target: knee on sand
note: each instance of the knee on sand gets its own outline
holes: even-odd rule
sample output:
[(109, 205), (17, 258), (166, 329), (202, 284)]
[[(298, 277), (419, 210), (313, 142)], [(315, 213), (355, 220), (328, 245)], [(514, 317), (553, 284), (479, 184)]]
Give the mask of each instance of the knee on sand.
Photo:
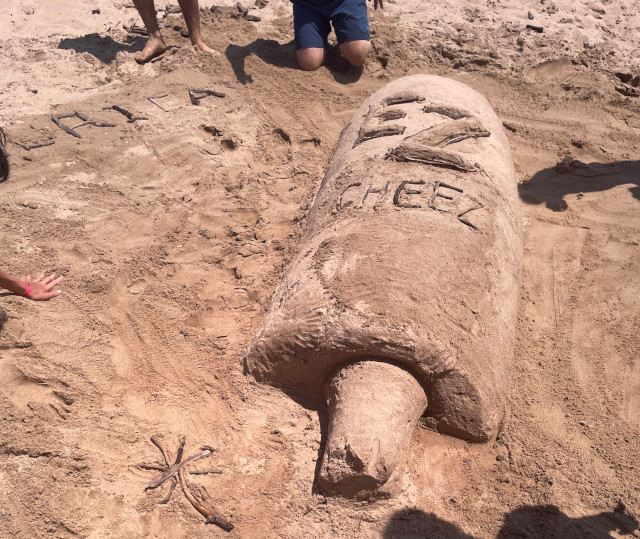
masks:
[[(357, 67), (363, 66), (365, 62), (372, 44), (365, 40), (359, 40), (344, 43), (339, 47), (341, 56), (349, 62), (352, 66)], [(303, 70), (308, 71), (315, 71), (325, 64), (326, 58), (326, 50), (323, 48), (306, 48), (297, 50), (297, 59), (299, 67)]]

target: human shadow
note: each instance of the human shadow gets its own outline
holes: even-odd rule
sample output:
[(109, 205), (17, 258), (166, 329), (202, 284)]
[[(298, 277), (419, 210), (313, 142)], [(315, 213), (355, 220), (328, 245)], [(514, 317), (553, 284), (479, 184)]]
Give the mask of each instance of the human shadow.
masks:
[(519, 508), (506, 515), (503, 525), (498, 534), (497, 539), (523, 538), (528, 539), (540, 538), (551, 539), (596, 539), (613, 538), (610, 532), (615, 531), (620, 534), (631, 535), (638, 527), (638, 520), (626, 513), (624, 505), (620, 504), (611, 512), (602, 512), (598, 514), (577, 518), (571, 518), (564, 514), (557, 506), (551, 505), (525, 506)]
[[(253, 83), (253, 78), (246, 70), (246, 58), (253, 54), (266, 63), (284, 69), (298, 70), (294, 41), (282, 44), (274, 40), (260, 38), (247, 45), (242, 46), (236, 45), (230, 45), (226, 48), (225, 53), (239, 82), (244, 85)], [(358, 80), (362, 73), (362, 69), (351, 69), (347, 61), (340, 57), (335, 47), (329, 47), (327, 54), (326, 67), (337, 82), (344, 84), (352, 83)]]
[(567, 196), (571, 194), (579, 195), (590, 192), (604, 191), (619, 185), (631, 184), (635, 185), (629, 189), (635, 199), (640, 200), (640, 161), (625, 161), (609, 163), (585, 163), (575, 160), (569, 163), (561, 163), (554, 167), (541, 170), (530, 179), (518, 185), (520, 198), (526, 203), (531, 204), (545, 203), (547, 208), (559, 212), (568, 209)]
[(111, 64), (115, 59), (117, 54), (122, 51), (133, 53), (143, 50), (146, 39), (142, 38), (135, 38), (133, 42), (129, 45), (117, 42), (109, 36), (101, 36), (97, 33), (93, 33), (75, 38), (68, 38), (62, 39), (58, 46), (58, 49), (67, 50), (73, 50), (78, 53), (87, 52), (105, 64)]
[[(624, 535), (632, 535), (638, 528), (638, 520), (627, 513), (623, 504), (619, 503), (613, 511), (576, 518), (571, 518), (564, 514), (556, 505), (523, 506), (505, 515), (503, 524), (495, 539), (612, 539), (611, 531)], [(404, 509), (394, 513), (386, 525), (382, 533), (383, 539), (474, 539), (474, 536), (466, 533), (457, 525), (442, 519), (433, 514), (417, 509)]]
[(253, 54), (260, 58), (264, 62), (280, 68), (297, 69), (297, 63), (295, 57), (295, 47), (293, 41), (283, 44), (280, 43), (275, 40), (259, 38), (247, 45), (241, 46), (231, 44), (226, 47), (225, 54), (231, 65), (237, 80), (244, 85), (253, 83), (253, 77), (246, 72), (245, 61), (247, 57)]
[(421, 510), (415, 509), (404, 509), (394, 513), (382, 532), (383, 539), (421, 539), (425, 538), (440, 539), (474, 539), (474, 536), (468, 534), (456, 525), (450, 522), (444, 520), (431, 513), (427, 513)]

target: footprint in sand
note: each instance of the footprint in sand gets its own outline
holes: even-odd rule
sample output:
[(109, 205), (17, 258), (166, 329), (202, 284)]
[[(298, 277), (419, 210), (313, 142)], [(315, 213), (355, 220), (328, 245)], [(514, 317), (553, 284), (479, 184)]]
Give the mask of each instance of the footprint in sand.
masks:
[(131, 293), (136, 295), (142, 293), (146, 288), (147, 284), (145, 280), (143, 279), (137, 279), (128, 285), (127, 290)]

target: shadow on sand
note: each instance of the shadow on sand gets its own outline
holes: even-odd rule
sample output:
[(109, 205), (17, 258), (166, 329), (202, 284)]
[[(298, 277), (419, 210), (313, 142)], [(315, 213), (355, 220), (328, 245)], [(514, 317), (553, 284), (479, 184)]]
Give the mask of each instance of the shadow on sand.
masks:
[[(298, 70), (294, 41), (282, 44), (274, 40), (260, 38), (245, 46), (229, 45), (225, 51), (227, 57), (238, 81), (244, 85), (253, 83), (253, 78), (246, 70), (245, 61), (248, 56), (255, 55), (263, 61), (275, 67)], [(356, 82), (360, 78), (362, 71), (352, 69), (347, 61), (341, 58), (335, 47), (329, 47), (327, 55), (327, 63), (326, 67), (337, 82), (344, 84), (350, 84)]]
[(115, 59), (117, 54), (122, 51), (133, 53), (141, 51), (146, 43), (146, 38), (137, 38), (129, 45), (123, 44), (115, 41), (109, 36), (100, 36), (97, 32), (76, 38), (65, 38), (58, 44), (58, 49), (67, 50), (73, 50), (78, 53), (87, 52), (105, 64), (111, 64)]
[(395, 513), (387, 524), (382, 533), (382, 539), (421, 539), (425, 538), (454, 539), (475, 539), (472, 535), (467, 534), (456, 525), (439, 518), (435, 514), (426, 512), (416, 509), (403, 509)]
[(323, 403), (298, 392), (291, 390), (283, 390), (287, 395), (298, 404), (307, 410), (318, 414), (321, 434), (320, 440), (321, 440), (317, 453), (317, 458), (314, 471), (314, 480), (312, 490), (313, 494), (324, 494), (318, 483), (318, 481), (328, 434), (329, 419), (329, 415), (327, 410)]
[[(638, 528), (638, 520), (627, 514), (623, 505), (619, 503), (613, 511), (577, 518), (570, 518), (554, 505), (524, 506), (509, 513), (505, 516), (503, 524), (497, 535), (497, 539), (596, 539), (614, 538), (609, 534), (613, 531), (623, 535), (632, 535)], [(403, 509), (392, 516), (382, 533), (383, 539), (415, 539), (419, 538), (448, 539), (475, 539), (472, 535), (466, 533), (456, 525), (431, 514), (415, 509)]]
[(247, 57), (253, 54), (266, 63), (280, 68), (297, 69), (297, 63), (295, 57), (295, 47), (293, 41), (285, 44), (281, 44), (274, 40), (260, 38), (249, 44), (244, 46), (230, 45), (226, 48), (225, 53), (231, 65), (237, 80), (244, 85), (253, 83), (253, 79), (251, 75), (246, 72), (245, 61)]
[(564, 514), (558, 507), (553, 505), (525, 506), (517, 509), (506, 515), (503, 525), (498, 535), (498, 539), (517, 538), (576, 539), (598, 539), (611, 538), (610, 532), (614, 531), (623, 535), (631, 535), (638, 527), (638, 520), (625, 513), (624, 506), (620, 504), (611, 512), (603, 512), (598, 514), (577, 518), (571, 518)]
[(633, 185), (629, 189), (635, 199), (640, 200), (640, 161), (626, 161), (610, 163), (583, 163), (578, 160), (573, 162), (542, 170), (538, 172), (529, 180), (520, 184), (518, 188), (520, 197), (525, 203), (532, 204), (545, 203), (548, 209), (559, 212), (568, 209), (567, 196), (573, 194), (580, 196), (580, 193), (587, 193), (607, 190), (619, 185)]

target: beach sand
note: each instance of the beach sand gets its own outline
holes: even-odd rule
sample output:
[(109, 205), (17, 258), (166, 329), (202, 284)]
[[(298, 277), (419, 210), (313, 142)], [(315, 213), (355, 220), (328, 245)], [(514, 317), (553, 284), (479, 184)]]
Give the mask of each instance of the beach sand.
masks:
[[(0, 294), (0, 537), (200, 537), (225, 535), (192, 509), (178, 488), (167, 505), (157, 505), (168, 487), (143, 491), (156, 472), (137, 465), (162, 462), (149, 437), (158, 435), (174, 455), (181, 437), (186, 436), (185, 457), (210, 447), (214, 454), (190, 467), (223, 471), (215, 475), (186, 475), (194, 493), (236, 526), (228, 537), (564, 537), (640, 537), (635, 519), (640, 518), (640, 356), (640, 86), (640, 18), (635, 1), (503, 0), (452, 1), (386, 0), (384, 11), (370, 9), (373, 51), (360, 79), (327, 67), (310, 74), (296, 69), (290, 2), (269, 0), (264, 7), (246, 5), (259, 22), (245, 20), (231, 0), (201, 3), (204, 41), (223, 54), (212, 56), (192, 51), (180, 13), (162, 17), (169, 52), (141, 67), (131, 57), (146, 40), (123, 29), (138, 13), (128, 2), (8, 0), (0, 5), (0, 124), (7, 133), (13, 175), (0, 186), (0, 268), (16, 275), (43, 270), (64, 273), (63, 294), (53, 302), (38, 304)], [(514, 363), (505, 419), (498, 439), (488, 444), (471, 444), (436, 433), (425, 420), (414, 432), (400, 496), (369, 503), (326, 497), (313, 489), (322, 440), (318, 406), (244, 377), (242, 359), (304, 230), (306, 216), (345, 123), (367, 97), (392, 79), (415, 73), (439, 74), (461, 81), (485, 95), (504, 124), (514, 156), (524, 223), (524, 256)], [(50, 115), (76, 112), (116, 127), (80, 126), (77, 139), (54, 125)], [(198, 87), (225, 93), (191, 105), (188, 91)], [(146, 119), (129, 122), (112, 104)], [(24, 147), (51, 140), (55, 144), (29, 150)]]

